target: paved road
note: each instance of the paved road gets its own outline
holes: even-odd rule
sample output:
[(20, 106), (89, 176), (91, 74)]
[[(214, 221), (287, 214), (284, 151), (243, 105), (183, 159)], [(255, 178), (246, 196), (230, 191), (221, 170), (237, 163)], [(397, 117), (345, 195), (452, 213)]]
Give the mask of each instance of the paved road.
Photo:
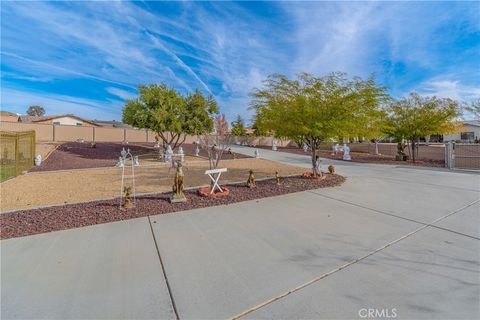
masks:
[[(480, 317), (480, 175), (429, 169), (324, 161), (335, 164), (339, 173), (347, 176), (347, 181), (342, 187), (315, 190), (214, 208), (207, 208), (2, 241), (2, 318), (137, 318), (221, 319), (233, 317), (263, 319), (360, 319), (370, 313), (404, 319), (474, 319)], [(308, 167), (308, 157), (261, 149), (262, 158)], [(253, 153), (250, 148), (237, 148), (240, 152)]]

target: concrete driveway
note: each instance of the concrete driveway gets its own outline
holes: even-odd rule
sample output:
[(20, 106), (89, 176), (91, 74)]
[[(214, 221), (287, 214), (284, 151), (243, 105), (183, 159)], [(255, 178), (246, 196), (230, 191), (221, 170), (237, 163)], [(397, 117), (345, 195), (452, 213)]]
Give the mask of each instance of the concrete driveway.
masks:
[[(263, 319), (369, 319), (376, 318), (421, 319), (475, 319), (480, 317), (480, 176), (476, 174), (418, 168), (325, 161), (336, 165), (338, 172), (348, 178), (342, 187), (315, 190), (212, 208), (200, 209), (1, 241), (2, 318), (59, 318), (212, 319), (242, 318)], [(261, 156), (276, 161), (308, 167), (309, 159), (305, 156), (261, 150)], [(234, 148), (239, 151), (254, 154), (251, 148)]]

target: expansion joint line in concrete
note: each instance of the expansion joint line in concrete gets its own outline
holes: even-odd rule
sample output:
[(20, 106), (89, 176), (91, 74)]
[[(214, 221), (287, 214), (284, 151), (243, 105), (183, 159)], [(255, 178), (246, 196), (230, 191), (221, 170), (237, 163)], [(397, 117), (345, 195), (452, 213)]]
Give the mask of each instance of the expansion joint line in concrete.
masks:
[[(438, 229), (446, 231), (477, 240), (480, 240), (480, 238), (446, 228), (431, 224), (436, 222), (427, 223), (408, 218), (397, 215), (379, 210), (358, 204), (344, 200), (339, 199), (329, 196), (318, 193), (314, 191), (306, 191), (312, 194), (317, 195), (322, 197), (340, 202), (354, 206), (371, 211), (381, 214), (389, 216), (408, 221), (423, 225), (429, 226)], [(478, 199), (462, 208), (467, 208), (472, 205), (480, 201), (480, 199)]]
[(319, 276), (305, 283), (291, 289), (281, 294), (263, 302), (234, 316), (228, 319), (233, 320), (239, 319), (255, 311), (300, 290), (313, 284), (331, 275), (355, 264), (403, 240), (417, 233), (430, 226), (434, 223), (436, 223), (450, 216), (475, 204), (479, 202), (480, 199), (478, 199), (464, 206), (441, 217), (433, 221), (429, 224), (425, 224), (418, 228), (406, 234), (401, 237), (386, 244), (380, 247), (375, 250), (370, 252), (359, 258), (353, 260), (345, 264)]
[(166, 273), (165, 268), (160, 252), (155, 235), (153, 229), (152, 223), (150, 217), (151, 216), (147, 216), (151, 232), (156, 249), (161, 266), (163, 275), (164, 277), (168, 292), (170, 300), (173, 310), (175, 314), (175, 318), (178, 320), (180, 319), (178, 313), (175, 302), (169, 282)]

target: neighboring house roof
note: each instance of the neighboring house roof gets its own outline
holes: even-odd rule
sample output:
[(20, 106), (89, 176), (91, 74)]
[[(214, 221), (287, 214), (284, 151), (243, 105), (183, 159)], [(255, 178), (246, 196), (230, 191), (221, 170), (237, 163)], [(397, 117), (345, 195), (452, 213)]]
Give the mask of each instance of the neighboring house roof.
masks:
[(50, 119), (50, 117), (44, 116), (36, 116), (22, 115), (19, 117), (19, 121), (22, 122), (36, 122)]
[(68, 117), (76, 119), (95, 126), (102, 126), (98, 124), (89, 120), (84, 119), (79, 117), (72, 114), (63, 114), (65, 115), (60, 115), (40, 116), (20, 116), (19, 122), (40, 122), (57, 119), (58, 118)]
[(93, 120), (93, 122), (97, 123), (97, 124), (102, 126), (105, 127), (125, 128), (133, 128), (133, 127), (120, 121), (116, 121), (114, 120), (110, 121), (98, 120)]
[(461, 122), (465, 125), (476, 126), (480, 127), (480, 120), (469, 120), (467, 121), (466, 121)]
[(3, 116), (12, 116), (17, 117), (19, 116), (15, 113), (7, 111), (2, 111), (4, 110), (0, 111), (0, 115)]

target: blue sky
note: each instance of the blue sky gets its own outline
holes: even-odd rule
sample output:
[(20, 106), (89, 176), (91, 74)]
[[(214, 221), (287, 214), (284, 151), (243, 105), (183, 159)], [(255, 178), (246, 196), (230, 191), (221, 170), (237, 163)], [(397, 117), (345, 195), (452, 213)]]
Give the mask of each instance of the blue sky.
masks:
[(231, 119), (238, 114), (250, 118), (248, 93), (272, 73), (281, 73), (292, 76), (304, 71), (322, 75), (332, 71), (343, 71), (352, 76), (367, 76), (373, 73), (378, 81), (388, 87), (391, 94), (397, 97), (414, 90), (425, 95), (434, 95), (469, 101), (480, 97), (480, 2), (147, 2), (1, 2), (1, 109), (23, 113), (31, 103), (45, 106), (48, 114), (71, 113), (91, 119), (120, 120), (125, 98), (135, 97), (138, 84), (165, 82), (184, 93), (197, 89), (214, 96), (225, 114)]

